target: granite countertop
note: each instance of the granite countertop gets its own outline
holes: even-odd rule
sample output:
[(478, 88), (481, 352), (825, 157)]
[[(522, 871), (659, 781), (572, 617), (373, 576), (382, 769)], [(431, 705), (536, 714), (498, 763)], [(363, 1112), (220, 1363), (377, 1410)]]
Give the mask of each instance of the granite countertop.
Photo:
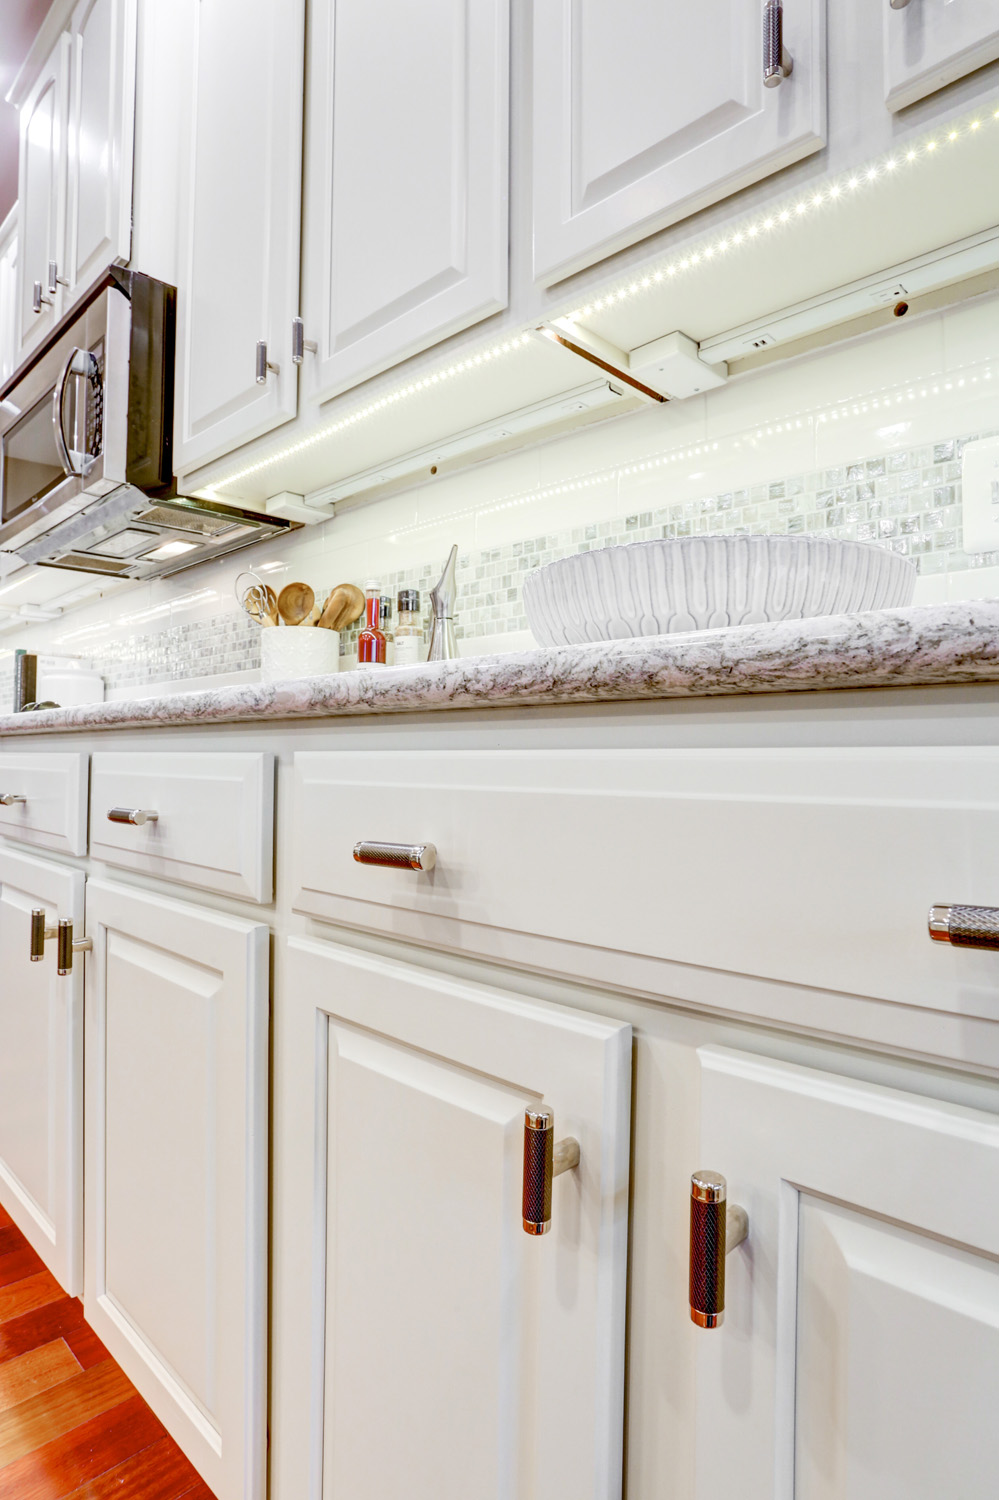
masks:
[(71, 731), (431, 711), (882, 687), (999, 682), (999, 600), (885, 610), (466, 658), (414, 667), (366, 669), (271, 684), (239, 685), (139, 700), (127, 700), (0, 717), (0, 737)]

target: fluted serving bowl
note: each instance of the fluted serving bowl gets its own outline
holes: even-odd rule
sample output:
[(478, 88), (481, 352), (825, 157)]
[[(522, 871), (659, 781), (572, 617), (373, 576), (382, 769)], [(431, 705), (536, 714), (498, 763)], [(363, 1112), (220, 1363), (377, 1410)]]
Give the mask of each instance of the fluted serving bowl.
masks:
[(752, 535), (655, 540), (593, 550), (564, 557), (527, 575), (522, 593), (528, 622), (537, 642), (544, 646), (574, 644), (901, 606), (911, 602), (917, 575), (909, 558), (870, 544), (817, 537)]

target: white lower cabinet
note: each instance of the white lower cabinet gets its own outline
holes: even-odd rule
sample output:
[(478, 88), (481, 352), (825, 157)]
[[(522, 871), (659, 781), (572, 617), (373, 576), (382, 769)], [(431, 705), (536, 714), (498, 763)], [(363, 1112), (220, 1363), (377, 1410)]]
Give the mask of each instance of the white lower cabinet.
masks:
[(999, 1117), (993, 1114), (723, 1048), (701, 1048), (701, 1161), (690, 1164), (724, 1173), (730, 1200), (748, 1210), (749, 1238), (728, 1255), (725, 1323), (719, 1330), (689, 1329), (697, 1345), (696, 1497), (737, 1493), (746, 1500), (988, 1500), (995, 1494), (999, 1436), (994, 1417), (995, 1378), (999, 1367)]
[(0, 1202), (69, 1295), (80, 1295), (83, 1276), (82, 1216), (83, 1212), (83, 971), (79, 962), (65, 978), (58, 975), (54, 940), (46, 942), (43, 960), (31, 962), (31, 910), (44, 908), (48, 927), (69, 919), (82, 932), (84, 899), (84, 874), (0, 848)]
[[(538, 1500), (545, 1496), (605, 1500), (621, 1493), (631, 1054), (630, 1026), (329, 943), (292, 938), (287, 945), (277, 1022), (272, 1500), (372, 1500), (405, 1495), (410, 1500)], [(522, 1227), (525, 1108), (553, 1108), (556, 1140), (571, 1136), (579, 1142), (579, 1165), (554, 1179), (551, 1233), (530, 1237)]]
[(94, 945), (86, 1011), (86, 1265), (84, 1306), (87, 1319), (220, 1500), (262, 1500), (266, 1486), (266, 1314), (268, 1083), (268, 931), (265, 926), (97, 880), (88, 885), (88, 933)]

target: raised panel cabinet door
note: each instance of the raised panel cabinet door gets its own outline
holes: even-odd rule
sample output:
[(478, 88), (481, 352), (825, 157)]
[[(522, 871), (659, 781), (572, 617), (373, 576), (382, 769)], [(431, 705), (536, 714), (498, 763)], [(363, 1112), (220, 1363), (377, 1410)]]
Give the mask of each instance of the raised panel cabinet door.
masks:
[(135, 82), (137, 0), (80, 0), (72, 18), (69, 150), (69, 218), (67, 240), (67, 300), (85, 291), (102, 271), (114, 261), (127, 262), (131, 245), (132, 171)]
[[(274, 1499), (405, 1496), (412, 1500), (516, 1499), (552, 1495), (604, 1500), (621, 1494), (624, 1333), (631, 1058), (631, 1027), (327, 943), (295, 938), (288, 941), (280, 996), (278, 1116), (275, 1275), (276, 1280), (272, 1488)], [(550, 1233), (530, 1236), (523, 1229), (524, 1113), (544, 1106), (554, 1110), (556, 1140), (572, 1136), (579, 1144), (579, 1166), (554, 1179)]]
[(322, 400), (507, 305), (509, 0), (382, 0), (323, 0), (311, 9), (310, 96), (307, 147), (305, 322), (307, 335), (318, 342), (317, 355), (307, 354), (310, 393)]
[(85, 1308), (87, 1319), (220, 1500), (263, 1500), (266, 1484), (266, 1395), (268, 1060), (268, 931), (264, 926), (94, 880), (88, 887), (87, 929), (94, 945), (87, 1001)]
[[(191, 157), (178, 298), (178, 374), (174, 467), (179, 474), (225, 454), (289, 420), (297, 411), (298, 377), (291, 357), (292, 319), (298, 314), (303, 110), (305, 0), (274, 5), (263, 0), (200, 0), (197, 23)], [(267, 342), (267, 366), (257, 382), (257, 341)]]
[(17, 219), (18, 220), (16, 203), (0, 227), (0, 385), (4, 382), (16, 366), (18, 345), (17, 270), (18, 248)]
[[(61, 314), (64, 288), (59, 284), (50, 292), (49, 266), (63, 263), (66, 227), (68, 88), (70, 65), (70, 38), (63, 33), (21, 107), (19, 125), (19, 227), (20, 242), (18, 277), (19, 361), (46, 336)], [(41, 283), (41, 311), (35, 312), (34, 283)]]
[(999, 1452), (993, 1400), (999, 1360), (999, 1114), (721, 1048), (701, 1048), (701, 1158), (689, 1167), (717, 1170), (727, 1178), (728, 1199), (748, 1211), (748, 1238), (727, 1255), (724, 1324), (711, 1331), (687, 1325), (696, 1349), (696, 1496), (732, 1493), (759, 1500), (992, 1500)]
[(913, 0), (899, 10), (883, 0), (885, 100), (889, 109), (896, 112), (999, 57), (999, 11), (994, 0)]
[(83, 967), (77, 959), (70, 975), (59, 977), (54, 940), (46, 941), (43, 960), (31, 961), (31, 910), (44, 909), (49, 927), (67, 918), (82, 935), (84, 908), (84, 875), (60, 866), (0, 848), (0, 1202), (64, 1289), (74, 1297), (83, 1291)]
[(819, 149), (825, 143), (825, 0), (788, 0), (784, 8), (784, 42), (793, 59), (793, 73), (775, 88), (764, 87), (762, 0), (668, 0), (623, 6), (612, 0), (535, 0), (533, 74), (534, 273), (539, 282), (552, 283)]

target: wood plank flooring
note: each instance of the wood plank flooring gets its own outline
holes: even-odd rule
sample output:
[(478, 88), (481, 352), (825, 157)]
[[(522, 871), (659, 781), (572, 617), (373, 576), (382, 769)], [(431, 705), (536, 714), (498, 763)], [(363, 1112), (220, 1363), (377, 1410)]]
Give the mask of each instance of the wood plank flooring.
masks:
[(0, 1500), (213, 1500), (212, 1494), (84, 1320), (80, 1302), (66, 1296), (6, 1213), (0, 1208)]

